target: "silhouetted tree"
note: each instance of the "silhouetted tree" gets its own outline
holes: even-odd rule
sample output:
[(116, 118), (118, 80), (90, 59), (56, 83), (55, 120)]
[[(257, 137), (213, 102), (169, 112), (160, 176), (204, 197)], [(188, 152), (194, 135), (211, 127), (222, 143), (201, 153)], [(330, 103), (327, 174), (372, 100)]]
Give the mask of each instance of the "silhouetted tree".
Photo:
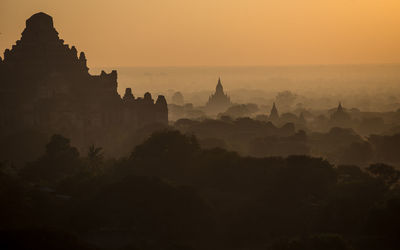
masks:
[(99, 174), (100, 171), (101, 173), (101, 166), (103, 163), (104, 156), (103, 149), (100, 147), (95, 147), (93, 144), (89, 147), (87, 157), (89, 167), (91, 171), (95, 174)]
[(182, 177), (190, 167), (193, 155), (200, 151), (200, 147), (195, 137), (182, 134), (178, 131), (170, 130), (166, 130), (161, 132), (157, 132), (153, 134), (142, 144), (136, 147), (130, 157), (133, 166), (137, 166), (137, 170), (140, 173), (145, 173), (149, 175), (154, 175), (164, 177), (168, 177), (173, 179), (178, 178), (178, 176)]
[(53, 135), (50, 140), (50, 141), (46, 146), (46, 153), (41, 158), (34, 162), (29, 163), (24, 169), (23, 175), (29, 179), (36, 180), (42, 179), (48, 181), (56, 181), (73, 174), (79, 171), (81, 164), (78, 150), (70, 145), (70, 140), (60, 135)]

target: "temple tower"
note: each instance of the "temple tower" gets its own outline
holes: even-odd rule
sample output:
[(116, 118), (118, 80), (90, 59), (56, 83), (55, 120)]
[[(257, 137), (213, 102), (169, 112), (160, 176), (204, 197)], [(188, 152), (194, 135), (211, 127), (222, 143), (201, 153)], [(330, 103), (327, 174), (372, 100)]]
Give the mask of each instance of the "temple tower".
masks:
[(223, 88), (220, 77), (216, 86), (216, 90), (214, 94), (209, 97), (209, 100), (206, 106), (210, 111), (217, 112), (221, 112), (226, 110), (231, 104), (230, 97), (226, 94), (224, 92)]
[(274, 101), (273, 106), (270, 113), (269, 120), (274, 121), (278, 121), (279, 119), (279, 114), (275, 104), (275, 103)]
[(340, 101), (336, 111), (333, 113), (332, 114), (330, 118), (331, 119), (331, 123), (336, 126), (348, 126), (350, 121), (351, 121), (351, 117), (350, 114), (348, 114), (342, 106), (341, 102)]

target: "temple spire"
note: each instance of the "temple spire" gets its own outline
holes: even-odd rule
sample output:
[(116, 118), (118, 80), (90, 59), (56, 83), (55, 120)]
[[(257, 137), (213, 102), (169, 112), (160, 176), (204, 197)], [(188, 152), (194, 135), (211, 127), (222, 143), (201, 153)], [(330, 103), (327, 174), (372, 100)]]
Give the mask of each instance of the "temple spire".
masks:
[(275, 104), (275, 103), (274, 101), (273, 106), (270, 113), (269, 119), (272, 120), (278, 120), (279, 118), (279, 114)]
[(89, 68), (87, 66), (87, 60), (84, 52), (81, 52), (79, 56), (79, 59), (78, 59), (83, 69), (87, 72), (88, 72)]
[(218, 93), (223, 94), (224, 92), (223, 93), (223, 88), (220, 77), (219, 76), (218, 82), (216, 88), (216, 93)]
[(217, 111), (222, 112), (220, 111), (225, 111), (225, 109), (231, 105), (230, 98), (224, 92), (220, 76), (218, 79), (218, 82), (216, 86), (216, 90), (214, 94), (210, 96), (208, 103), (206, 105), (208, 108), (214, 110), (212, 111)]
[(337, 109), (338, 113), (339, 112), (343, 111), (343, 108), (341, 103), (340, 101)]
[(125, 95), (124, 93), (123, 100), (126, 101), (131, 101), (135, 100), (135, 98), (132, 93), (132, 89), (130, 88), (126, 88), (125, 91)]

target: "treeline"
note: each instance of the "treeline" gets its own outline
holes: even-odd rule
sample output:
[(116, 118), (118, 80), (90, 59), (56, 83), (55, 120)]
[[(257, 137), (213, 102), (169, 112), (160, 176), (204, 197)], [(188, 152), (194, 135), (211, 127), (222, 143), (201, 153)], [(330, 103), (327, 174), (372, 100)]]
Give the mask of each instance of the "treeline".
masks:
[(364, 168), (353, 165), (333, 165), (324, 159), (301, 156), (259, 158), (247, 157), (219, 148), (203, 149), (195, 137), (173, 130), (165, 130), (152, 135), (135, 149), (128, 157), (117, 159), (105, 159), (101, 148), (92, 145), (83, 155), (71, 145), (68, 139), (55, 134), (47, 145), (45, 155), (19, 169), (6, 162), (1, 165), (0, 187), (0, 249), (9, 249), (211, 249), (319, 250), (332, 249), (353, 249), (357, 250), (398, 249), (400, 245), (400, 190), (398, 184), (400, 172), (390, 165), (376, 163)]
[(278, 127), (270, 122), (261, 121), (248, 118), (243, 118), (233, 119), (229, 117), (222, 117), (220, 120), (208, 119), (200, 121), (185, 119), (181, 119), (174, 123), (174, 127), (184, 133), (195, 134), (203, 148), (211, 148), (218, 147), (237, 152), (244, 156), (263, 157), (279, 156), (286, 157), (292, 155), (310, 155), (327, 159), (332, 163), (337, 164), (347, 164), (357, 165), (365, 167), (374, 162), (380, 162), (397, 166), (400, 166), (400, 154), (397, 153), (400, 146), (400, 133), (389, 135), (385, 135), (373, 134), (366, 137), (362, 137), (350, 128), (334, 127), (325, 133), (315, 132), (308, 130), (300, 124), (288, 123)]

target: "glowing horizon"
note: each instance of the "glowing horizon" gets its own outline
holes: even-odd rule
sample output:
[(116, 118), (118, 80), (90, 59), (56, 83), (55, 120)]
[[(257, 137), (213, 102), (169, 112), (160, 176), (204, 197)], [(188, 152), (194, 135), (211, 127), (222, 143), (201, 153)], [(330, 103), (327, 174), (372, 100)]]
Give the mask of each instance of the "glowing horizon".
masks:
[(3, 0), (0, 4), (0, 48), (1, 52), (15, 44), (24, 28), (26, 19), (37, 12), (45, 12), (53, 17), (55, 26), (65, 43), (76, 46), (79, 51), (85, 51), (89, 67), (145, 66), (269, 66), (296, 65), (369, 64), (396, 64), (400, 62), (400, 32), (396, 31), (400, 24), (400, 2), (396, 0), (355, 0), (351, 1), (339, 0), (301, 0), (297, 1), (285, 0), (235, 0), (205, 0), (201, 1), (165, 0), (149, 0), (145, 1), (133, 0), (121, 0), (116, 3), (107, 0), (67, 1), (41, 0)]

